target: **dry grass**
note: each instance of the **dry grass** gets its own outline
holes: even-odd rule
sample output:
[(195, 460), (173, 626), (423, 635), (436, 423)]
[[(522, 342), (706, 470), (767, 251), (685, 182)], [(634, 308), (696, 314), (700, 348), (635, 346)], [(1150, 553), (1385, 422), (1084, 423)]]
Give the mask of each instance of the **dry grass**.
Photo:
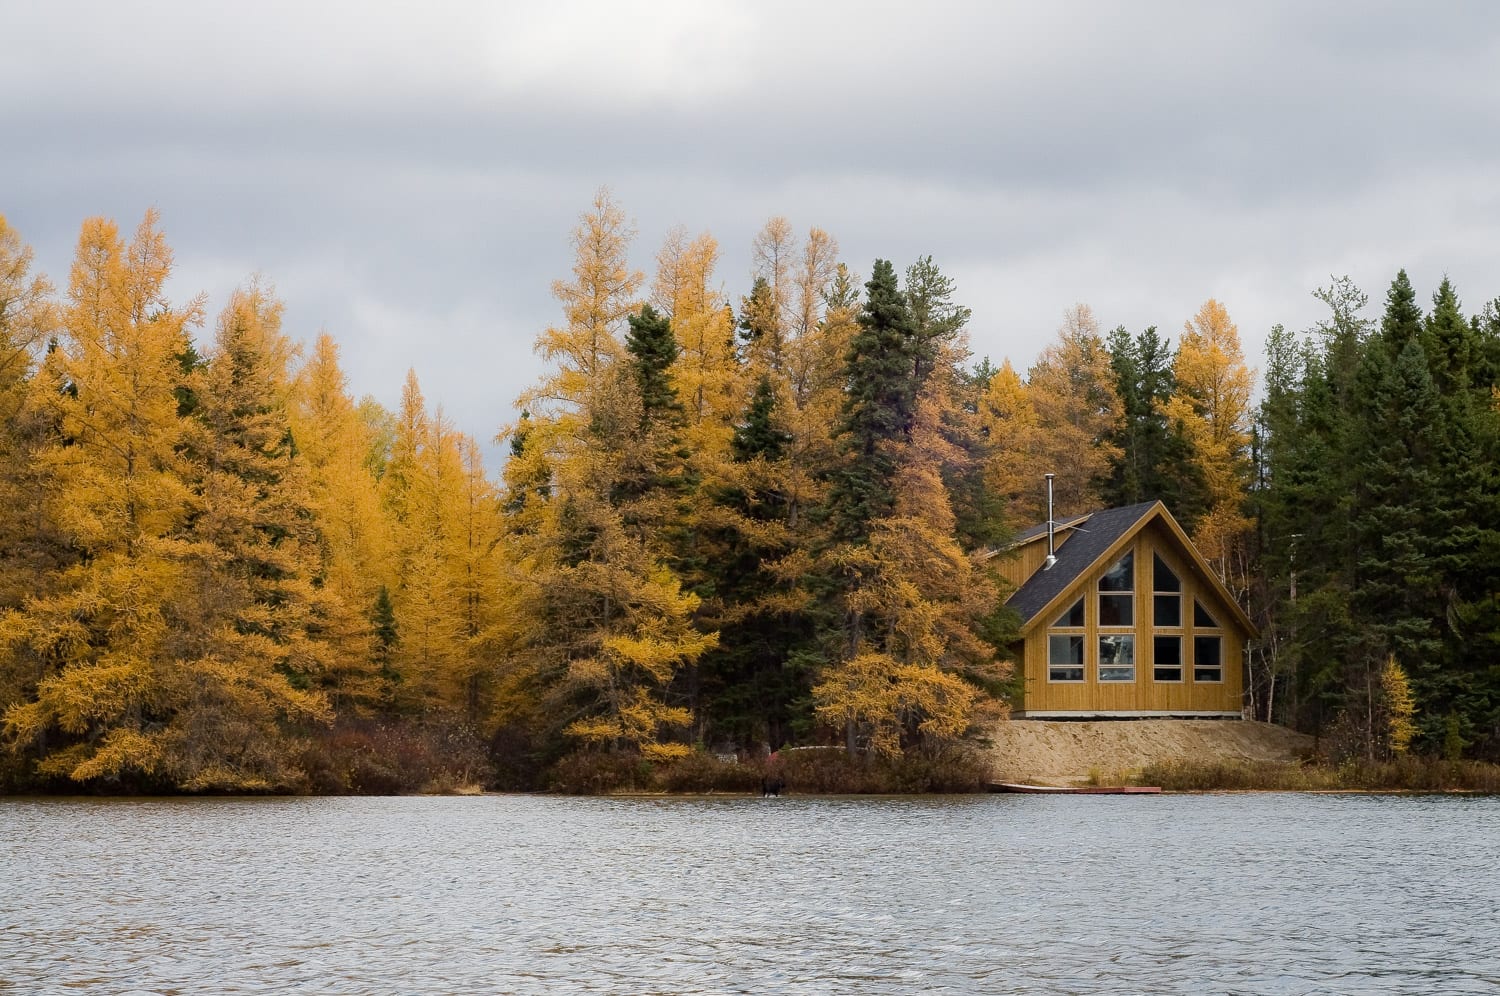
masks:
[(1381, 792), (1465, 792), (1500, 794), (1500, 765), (1468, 761), (1451, 762), (1437, 759), (1407, 758), (1395, 762), (1333, 766), (1311, 763), (1248, 762), (1235, 760), (1199, 761), (1174, 760), (1147, 765), (1129, 776), (1130, 784), (1157, 785), (1169, 791), (1358, 791)]

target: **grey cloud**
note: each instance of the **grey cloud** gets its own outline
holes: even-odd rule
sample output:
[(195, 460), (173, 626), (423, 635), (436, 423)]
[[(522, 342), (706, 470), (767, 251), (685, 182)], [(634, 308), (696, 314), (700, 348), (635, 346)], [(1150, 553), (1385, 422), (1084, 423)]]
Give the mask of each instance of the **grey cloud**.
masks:
[[(218, 305), (234, 282), (262, 270), (286, 297), (288, 330), (309, 338), (324, 326), (341, 341), (355, 389), (394, 404), (407, 365), (464, 429), (486, 440), (540, 370), (530, 340), (559, 314), (548, 284), (569, 271), (567, 233), (597, 184), (608, 182), (641, 231), (636, 264), (647, 271), (662, 234), (675, 223), (714, 231), (725, 251), (720, 276), (733, 298), (749, 287), (748, 240), (771, 213), (830, 230), (860, 273), (879, 255), (903, 263), (928, 252), (960, 279), (961, 296), (975, 309), (974, 349), (1026, 365), (1072, 302), (1090, 301), (1105, 324), (1158, 325), (1171, 336), (1208, 295), (1225, 299), (1253, 357), (1270, 323), (1302, 328), (1317, 316), (1309, 291), (1331, 273), (1351, 272), (1377, 301), (1398, 265), (1429, 286), (1447, 269), (1472, 308), (1500, 289), (1499, 206), (1490, 191), (1499, 149), (1500, 9), (1481, 3), (1420, 10), (1399, 5), (941, 4), (914, 15), (908, 4), (792, 5), (739, 4), (730, 20), (712, 23), (697, 5), (648, 5), (603, 21), (620, 38), (583, 38), (578, 50), (606, 60), (582, 77), (550, 76), (546, 58), (511, 76), (495, 60), (495, 32), (543, 30), (507, 8), (449, 3), (422, 17), (405, 7), (267, 8), (248, 26), (198, 5), (156, 4), (154, 19), (136, 24), (115, 6), (38, 5), (13, 25), (26, 40), (0, 67), (0, 84), (27, 97), (0, 108), (0, 130), (19, 153), (0, 159), (0, 206), (61, 284), (81, 218), (104, 212), (130, 227), (154, 203), (178, 255), (180, 297), (204, 288)], [(659, 64), (675, 54), (703, 83), (686, 89)]]

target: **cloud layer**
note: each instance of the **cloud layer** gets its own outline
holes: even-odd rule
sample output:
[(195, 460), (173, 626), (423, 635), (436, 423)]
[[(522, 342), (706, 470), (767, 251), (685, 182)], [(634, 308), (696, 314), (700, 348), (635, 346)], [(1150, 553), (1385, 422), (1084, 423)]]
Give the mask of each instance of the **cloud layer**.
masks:
[(215, 305), (252, 272), (263, 272), (286, 300), (288, 330), (306, 339), (324, 327), (342, 342), (353, 386), (393, 404), (408, 365), (462, 428), (486, 440), (541, 369), (530, 342), (559, 312), (547, 288), (569, 268), (567, 233), (597, 185), (608, 184), (637, 224), (642, 269), (673, 224), (714, 231), (726, 251), (721, 275), (732, 296), (747, 291), (750, 237), (772, 213), (831, 231), (858, 272), (878, 255), (903, 263), (928, 252), (959, 281), (976, 352), (1028, 364), (1070, 304), (1087, 300), (1107, 326), (1157, 324), (1171, 336), (1207, 296), (1225, 301), (1255, 362), (1269, 325), (1309, 326), (1318, 314), (1309, 290), (1347, 272), (1378, 300), (1398, 266), (1426, 289), (1448, 273), (1471, 308), (1500, 292), (1500, 189), (1493, 180), (1500, 157), (1500, 9), (1485, 3), (1443, 5), (1437, 14), (1404, 5), (993, 4), (565, 2), (544, 5), (263, 3), (231, 14), (201, 3), (51, 3), (0, 14), (10, 46), (0, 66), (0, 125), (10, 151), (0, 159), (0, 207), (62, 283), (80, 220), (110, 214), (129, 227), (154, 203), (178, 255), (177, 296), (208, 290)]

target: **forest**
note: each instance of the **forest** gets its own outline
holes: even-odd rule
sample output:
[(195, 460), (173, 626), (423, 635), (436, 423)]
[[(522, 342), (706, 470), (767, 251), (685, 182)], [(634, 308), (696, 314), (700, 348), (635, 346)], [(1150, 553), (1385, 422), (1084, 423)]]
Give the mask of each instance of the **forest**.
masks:
[(505, 466), (487, 471), (479, 442), (457, 430), (408, 373), (396, 411), (352, 392), (331, 335), (300, 341), (270, 283), (250, 278), (211, 316), (206, 299), (167, 300), (173, 254), (154, 211), (127, 237), (110, 219), (85, 220), (65, 287), (36, 271), (26, 241), (0, 217), (0, 696), (0, 791), (338, 792), (482, 786), (539, 789), (592, 764), (662, 765), (820, 744), (891, 762), (963, 755), (1006, 713), (1015, 688), (1012, 619), (993, 560), (1013, 531), (1046, 520), (1043, 474), (1055, 473), (1058, 516), (1161, 498), (1261, 629), (1247, 659), (1247, 715), (1317, 733), (1334, 759), (1500, 758), (1500, 301), (1467, 313), (1445, 278), (1426, 309), (1398, 270), (1379, 309), (1346, 277), (1315, 291), (1327, 314), (1310, 330), (1271, 329), (1259, 383), (1225, 306), (1210, 298), (1174, 332), (1101, 328), (1089, 307), (1076, 304), (1025, 371), (970, 354), (968, 308), (931, 256), (855, 274), (831, 234), (773, 217), (753, 239), (750, 287), (724, 290), (715, 238), (674, 229), (656, 252), (650, 277), (632, 264), (635, 234), (625, 212), (602, 190), (571, 232), (573, 270), (552, 284), (560, 317), (534, 339), (546, 372), (517, 400), (495, 399)]

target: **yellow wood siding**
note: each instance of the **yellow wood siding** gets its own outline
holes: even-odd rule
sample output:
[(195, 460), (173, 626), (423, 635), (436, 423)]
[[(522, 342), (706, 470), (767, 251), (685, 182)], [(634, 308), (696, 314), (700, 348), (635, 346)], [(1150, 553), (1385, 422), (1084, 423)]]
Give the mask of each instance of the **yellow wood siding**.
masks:
[[(1019, 589), (1036, 571), (1041, 569), (1047, 555), (1047, 537), (1044, 533), (1020, 546), (997, 554), (993, 561), (998, 574), (1013, 588)], [(1060, 527), (1055, 531), (1054, 548), (1058, 550), (1072, 533), (1071, 527)]]
[[(1046, 618), (1039, 618), (1023, 643), (1024, 685), (1022, 709), (1026, 712), (1206, 712), (1239, 713), (1242, 705), (1242, 669), (1244, 634), (1215, 588), (1190, 559), (1178, 554), (1176, 540), (1159, 521), (1153, 521), (1117, 552), (1103, 559), (1059, 600)], [(1134, 588), (1135, 680), (1131, 682), (1098, 682), (1098, 583), (1101, 576), (1128, 550), (1134, 550)], [(1179, 683), (1153, 680), (1153, 648), (1152, 556), (1158, 553), (1182, 582), (1183, 680)], [(1085, 598), (1085, 680), (1081, 682), (1052, 682), (1048, 680), (1048, 638), (1054, 618), (1081, 597)], [(1219, 684), (1193, 681), (1192, 642), (1195, 633), (1221, 635), (1223, 679)], [(1193, 625), (1193, 599), (1200, 600), (1219, 625), (1208, 632)]]

